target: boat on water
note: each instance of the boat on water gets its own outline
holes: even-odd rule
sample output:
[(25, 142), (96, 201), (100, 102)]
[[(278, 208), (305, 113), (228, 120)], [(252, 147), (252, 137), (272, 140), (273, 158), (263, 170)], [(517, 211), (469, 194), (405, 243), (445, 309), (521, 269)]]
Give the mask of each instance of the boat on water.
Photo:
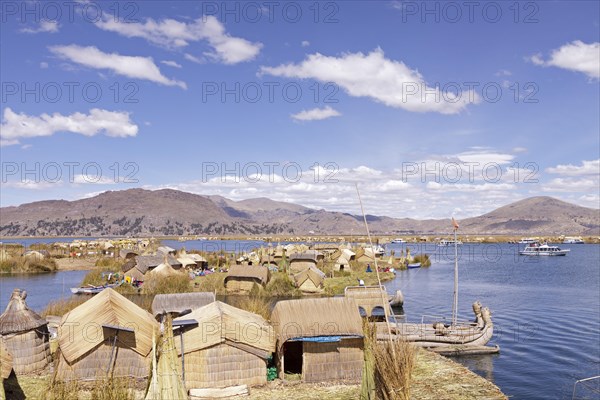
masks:
[(391, 243), (395, 244), (399, 244), (406, 243), (406, 241), (404, 239), (400, 238), (396, 238), (392, 240)]
[(463, 244), (462, 241), (458, 240), (443, 239), (438, 242), (438, 246), (441, 247), (447, 247), (457, 245), (461, 245)]
[(372, 249), (373, 253), (377, 256), (383, 256), (385, 253), (385, 249), (383, 246), (379, 245), (373, 245), (372, 247), (370, 246), (366, 247), (366, 249)]
[[(420, 323), (399, 323), (395, 318), (379, 324), (377, 331), (377, 340), (391, 340), (400, 338), (421, 347), (431, 348), (446, 347), (454, 354), (458, 355), (465, 354), (478, 354), (498, 352), (499, 347), (485, 347), (493, 335), (493, 324), (490, 311), (487, 307), (483, 307), (479, 301), (473, 303), (472, 308), (475, 315), (475, 321), (459, 321), (458, 316), (458, 247), (457, 232), (459, 225), (453, 217), (452, 222), (454, 229), (454, 240), (445, 242), (450, 242), (454, 248), (454, 283), (452, 313), (451, 320), (447, 321), (444, 317), (433, 317), (423, 316)], [(431, 320), (426, 323), (426, 318)]]
[(538, 239), (532, 238), (522, 238), (516, 243), (521, 244), (534, 244), (539, 242)]
[(407, 264), (407, 268), (410, 269), (422, 268), (421, 267), (421, 263), (419, 262), (417, 263), (411, 263)]
[(533, 243), (526, 246), (523, 250), (519, 252), (520, 255), (531, 256), (565, 256), (571, 249), (560, 249), (559, 247), (546, 244)]
[(585, 244), (584, 240), (580, 237), (565, 237), (562, 243), (565, 244)]
[(121, 282), (117, 283), (97, 286), (91, 285), (82, 286), (82, 287), (71, 288), (71, 293), (76, 294), (89, 294), (91, 295), (99, 293), (103, 290), (107, 288), (114, 288), (120, 286)]

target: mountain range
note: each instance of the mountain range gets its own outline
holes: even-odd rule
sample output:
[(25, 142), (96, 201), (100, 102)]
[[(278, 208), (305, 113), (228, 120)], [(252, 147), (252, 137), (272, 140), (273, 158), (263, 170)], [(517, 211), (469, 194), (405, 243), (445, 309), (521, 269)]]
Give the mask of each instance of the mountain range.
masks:
[[(236, 235), (303, 235), (310, 234), (321, 235), (358, 234), (364, 232), (363, 217), (347, 213), (317, 210), (291, 203), (274, 201), (267, 198), (259, 198), (235, 201), (219, 196), (205, 196), (169, 189), (156, 190), (131, 189), (120, 191), (108, 191), (93, 197), (73, 201), (59, 200), (38, 201), (21, 205), (0, 208), (0, 236), (129, 236)], [(460, 233), (465, 234), (541, 235), (600, 235), (600, 211), (579, 206), (549, 197), (532, 197), (499, 208), (486, 214), (460, 221)], [(368, 215), (369, 228), (373, 234), (448, 234), (453, 230), (449, 219), (421, 220)]]

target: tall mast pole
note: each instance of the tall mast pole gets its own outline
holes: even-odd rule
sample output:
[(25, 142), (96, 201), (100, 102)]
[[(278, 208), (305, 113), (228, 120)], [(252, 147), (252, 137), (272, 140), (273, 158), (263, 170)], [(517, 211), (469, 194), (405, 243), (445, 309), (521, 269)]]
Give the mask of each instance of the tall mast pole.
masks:
[(457, 228), (455, 224), (454, 229), (454, 286), (452, 318), (452, 324), (454, 327), (457, 323), (458, 303), (458, 261), (457, 238)]

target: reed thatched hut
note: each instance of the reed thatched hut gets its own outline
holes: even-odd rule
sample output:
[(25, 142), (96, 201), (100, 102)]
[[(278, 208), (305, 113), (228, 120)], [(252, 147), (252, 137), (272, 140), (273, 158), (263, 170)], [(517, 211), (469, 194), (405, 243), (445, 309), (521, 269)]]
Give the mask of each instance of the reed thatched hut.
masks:
[(301, 272), (306, 269), (312, 266), (316, 268), (319, 260), (319, 253), (314, 250), (309, 250), (299, 253), (294, 253), (290, 255), (289, 260), (289, 269), (292, 274), (296, 274)]
[[(260, 316), (234, 307), (221, 302), (217, 301), (198, 309), (187, 315), (174, 320), (174, 325), (183, 320), (195, 320), (198, 324), (186, 329), (183, 334), (183, 347), (185, 370), (185, 383), (187, 389), (198, 388), (220, 388), (238, 385), (260, 385), (266, 383), (266, 372), (267, 360), (275, 348), (275, 340), (271, 325)], [(180, 333), (175, 332), (175, 343), (179, 354), (181, 354)]]
[(271, 320), (275, 330), (277, 341), (277, 354), (276, 359), (280, 378), (284, 380), (285, 374), (301, 374), (302, 381), (309, 382), (338, 381), (342, 380), (357, 381), (362, 378), (363, 358), (363, 338), (362, 323), (354, 300), (343, 298), (319, 298), (281, 301), (276, 304), (272, 313)]
[(155, 317), (163, 313), (178, 314), (187, 310), (193, 311), (217, 300), (213, 292), (192, 292), (190, 293), (164, 294), (159, 294), (154, 297), (152, 304), (152, 312)]
[(308, 293), (318, 293), (323, 291), (324, 284), (326, 277), (325, 273), (315, 267), (311, 266), (306, 269), (298, 274), (294, 275), (294, 280), (295, 286), (303, 292)]
[(27, 295), (26, 291), (18, 289), (14, 289), (5, 311), (0, 317), (0, 336), (2, 337), (9, 352), (13, 358), (13, 369), (17, 375), (37, 373), (45, 369), (49, 364), (51, 359), (47, 321), (32, 310), (29, 309), (25, 301)]
[(158, 324), (152, 315), (112, 289), (104, 290), (62, 317), (58, 330), (58, 362), (56, 368), (56, 377), (60, 380), (90, 380), (103, 379), (108, 375), (114, 377), (146, 378), (149, 374), (150, 360), (149, 355), (152, 349), (153, 335), (158, 330)]
[(248, 293), (251, 291), (255, 284), (264, 287), (269, 282), (270, 276), (270, 271), (266, 266), (254, 265), (249, 266), (239, 265), (234, 265), (230, 267), (227, 275), (223, 281), (228, 292), (237, 293)]
[(387, 291), (384, 286), (353, 286), (345, 288), (345, 297), (354, 299), (356, 303), (361, 316), (366, 317), (380, 316), (385, 315), (385, 308), (387, 307), (389, 311), (389, 303)]

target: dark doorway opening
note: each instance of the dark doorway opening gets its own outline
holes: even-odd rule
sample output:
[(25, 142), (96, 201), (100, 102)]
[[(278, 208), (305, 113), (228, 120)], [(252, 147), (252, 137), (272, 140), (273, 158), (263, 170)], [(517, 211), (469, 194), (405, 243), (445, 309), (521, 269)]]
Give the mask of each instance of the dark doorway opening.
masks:
[(292, 341), (290, 342), (286, 342), (283, 347), (284, 363), (284, 373), (289, 374), (302, 374), (303, 360), (303, 341)]

